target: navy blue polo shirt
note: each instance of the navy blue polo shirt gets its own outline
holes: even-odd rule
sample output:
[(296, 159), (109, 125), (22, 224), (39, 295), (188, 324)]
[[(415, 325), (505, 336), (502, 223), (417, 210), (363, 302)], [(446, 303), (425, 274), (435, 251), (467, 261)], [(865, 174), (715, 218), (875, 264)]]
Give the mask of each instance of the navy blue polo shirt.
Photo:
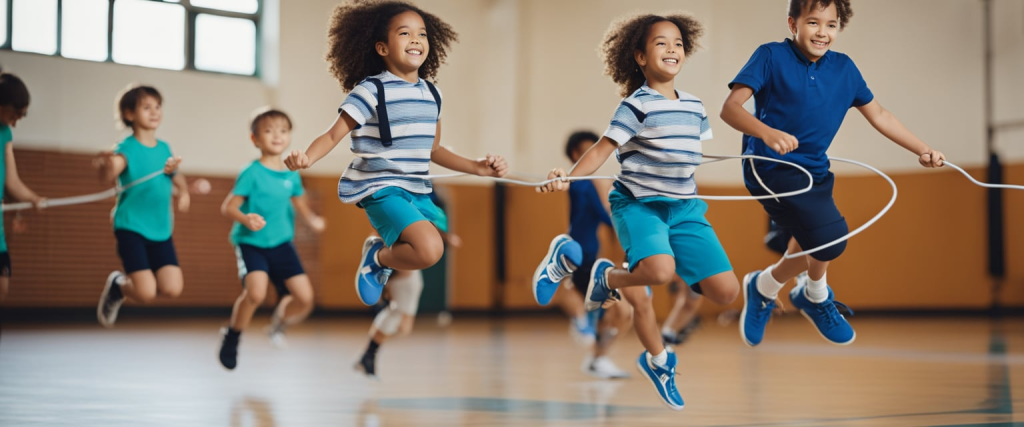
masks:
[(583, 180), (571, 182), (569, 190), (570, 202), (570, 224), (569, 235), (580, 244), (585, 258), (596, 258), (600, 245), (597, 233), (600, 224), (611, 226), (611, 220), (592, 181)]
[[(798, 149), (782, 157), (759, 139), (748, 135), (743, 135), (743, 153), (786, 160), (804, 166), (818, 182), (827, 176), (830, 164), (826, 153), (850, 108), (866, 105), (873, 100), (873, 95), (855, 64), (847, 55), (830, 50), (816, 62), (809, 61), (791, 39), (775, 42), (760, 45), (729, 85), (730, 89), (737, 83), (753, 88), (755, 103), (755, 116), (768, 126), (795, 136), (799, 142)], [(758, 171), (768, 171), (776, 167), (788, 167), (777, 163), (758, 162)], [(747, 182), (752, 186), (757, 186), (757, 182)]]

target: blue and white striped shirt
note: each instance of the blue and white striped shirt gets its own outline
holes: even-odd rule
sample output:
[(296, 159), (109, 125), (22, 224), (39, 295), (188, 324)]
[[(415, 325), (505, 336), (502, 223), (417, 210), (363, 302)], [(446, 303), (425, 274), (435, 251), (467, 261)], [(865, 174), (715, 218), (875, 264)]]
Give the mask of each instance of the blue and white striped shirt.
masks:
[(357, 203), (364, 198), (386, 187), (399, 187), (416, 194), (428, 194), (432, 192), (431, 181), (413, 177), (408, 175), (427, 175), (439, 117), (437, 104), (424, 80), (419, 79), (417, 83), (410, 83), (386, 71), (373, 77), (382, 81), (385, 91), (385, 100), (394, 144), (387, 148), (381, 143), (376, 109), (377, 103), (377, 90), (374, 84), (365, 79), (351, 91), (339, 109), (353, 118), (359, 124), (351, 133), (351, 151), (357, 155), (339, 181), (338, 196), (343, 203)]
[(696, 194), (697, 190), (693, 174), (702, 161), (702, 141), (712, 139), (712, 133), (704, 106), (699, 99), (685, 92), (676, 91), (679, 100), (670, 100), (645, 84), (620, 103), (604, 136), (619, 144), (616, 156), (621, 165), (621, 172), (616, 179), (637, 198), (652, 197), (666, 197), (673, 198)]

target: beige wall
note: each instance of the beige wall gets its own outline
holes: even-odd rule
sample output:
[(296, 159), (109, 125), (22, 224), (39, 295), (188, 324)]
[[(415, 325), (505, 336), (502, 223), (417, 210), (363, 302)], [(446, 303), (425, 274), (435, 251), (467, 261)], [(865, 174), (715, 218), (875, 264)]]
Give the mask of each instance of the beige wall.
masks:
[[(702, 98), (712, 116), (716, 139), (705, 148), (708, 153), (730, 154), (737, 152), (740, 135), (716, 118), (727, 91), (726, 86), (758, 44), (786, 37), (785, 0), (654, 0), (631, 2), (612, 0), (424, 0), (417, 3), (447, 20), (462, 34), (439, 78), (445, 101), (444, 143), (471, 157), (497, 151), (508, 156), (516, 171), (539, 174), (563, 162), (560, 148), (567, 133), (580, 126), (602, 131), (619, 99), (615, 86), (604, 75), (595, 49), (611, 20), (631, 11), (691, 10), (709, 28), (701, 51), (687, 62), (676, 86)], [(174, 72), (111, 64), (100, 64), (5, 51), (0, 53), (3, 67), (26, 77), (34, 96), (31, 114), (17, 129), (16, 142), (34, 148), (55, 148), (68, 151), (95, 151), (108, 146), (121, 135), (112, 125), (113, 95), (129, 81), (153, 83), (167, 95), (165, 123), (160, 132), (187, 160), (185, 171), (232, 174), (254, 153), (246, 142), (245, 127), (250, 111), (264, 104), (277, 104), (295, 116), (295, 146), (302, 148), (332, 122), (343, 94), (328, 73), (323, 58), (327, 20), (336, 0), (308, 0), (280, 5), (279, 43), (266, 43), (269, 58), (280, 57), (276, 67), (267, 68), (268, 81), (193, 72)], [(981, 2), (957, 0), (855, 1), (856, 17), (834, 47), (853, 56), (879, 99), (921, 137), (963, 165), (983, 162)], [(1024, 89), (1018, 76), (1024, 68), (1024, 1), (996, 0), (997, 60), (997, 118), (1003, 121), (1024, 119), (1019, 103)], [(856, 112), (850, 113), (831, 154), (861, 159), (889, 171), (915, 170), (914, 158), (877, 134)], [(703, 183), (738, 183), (736, 165), (706, 167), (699, 176)], [(1023, 130), (1000, 133), (1000, 147), (1010, 159), (1024, 159)], [(340, 172), (351, 158), (344, 146), (313, 170), (331, 174)]]

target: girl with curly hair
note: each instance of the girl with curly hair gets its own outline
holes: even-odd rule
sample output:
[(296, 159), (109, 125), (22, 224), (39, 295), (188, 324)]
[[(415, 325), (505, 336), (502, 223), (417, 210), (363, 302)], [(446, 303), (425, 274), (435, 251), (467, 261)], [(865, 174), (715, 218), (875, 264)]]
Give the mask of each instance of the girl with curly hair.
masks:
[(330, 71), (349, 93), (339, 109), (337, 119), (326, 132), (314, 140), (305, 152), (294, 150), (284, 162), (292, 170), (309, 168), (335, 148), (345, 135), (352, 133), (351, 150), (357, 155), (339, 181), (338, 194), (342, 202), (355, 204), (364, 209), (380, 237), (372, 236), (365, 240), (355, 282), (358, 296), (364, 304), (373, 305), (378, 301), (390, 275), (395, 270), (422, 270), (435, 264), (443, 254), (443, 240), (437, 225), (442, 223), (445, 214), (430, 200), (431, 182), (417, 175), (428, 175), (430, 161), (452, 170), (475, 175), (501, 177), (508, 171), (504, 157), (489, 155), (476, 161), (457, 155), (439, 144), (441, 136), (441, 94), (428, 80), (435, 77), (457, 35), (449, 25), (436, 16), (403, 1), (386, 0), (346, 1), (334, 10), (328, 35)]
[[(914, 135), (890, 112), (879, 104), (853, 60), (848, 55), (829, 50), (853, 15), (850, 0), (789, 0), (788, 26), (793, 38), (760, 45), (729, 85), (731, 91), (722, 108), (721, 119), (743, 133), (742, 145), (744, 154), (786, 159), (803, 167), (813, 175), (814, 185), (809, 192), (780, 201), (759, 200), (773, 222), (788, 236), (788, 253), (796, 253), (832, 242), (848, 233), (848, 226), (833, 200), (834, 179), (827, 152), (849, 109), (856, 107), (876, 130), (897, 144), (918, 156), (923, 167), (942, 167), (944, 156)], [(848, 308), (837, 300), (826, 281), (828, 264), (843, 253), (847, 244), (843, 242), (802, 257), (791, 259), (783, 258), (761, 271), (749, 272), (743, 281), (745, 303), (739, 323), (742, 340), (751, 347), (760, 344), (779, 293), (786, 282), (806, 271), (808, 280), (799, 280), (789, 294), (791, 301), (829, 342), (840, 345), (851, 344), (856, 338), (855, 331), (838, 309)], [(743, 168), (745, 184), (751, 195), (766, 195), (759, 182), (776, 191), (787, 191), (805, 186), (805, 178), (790, 170), (775, 167), (768, 162), (746, 162)], [(757, 115), (752, 115), (742, 105), (753, 96)]]
[[(634, 327), (645, 350), (638, 358), (637, 367), (652, 383), (665, 404), (675, 410), (682, 410), (684, 403), (674, 383), (676, 356), (664, 347), (647, 285), (669, 283), (677, 275), (709, 299), (720, 304), (729, 304), (738, 296), (739, 285), (726, 254), (713, 229), (704, 216), (708, 206), (703, 200), (684, 197), (697, 194), (693, 175), (702, 158), (702, 143), (712, 138), (708, 117), (701, 101), (692, 95), (674, 89), (674, 80), (687, 56), (692, 54), (703, 31), (701, 24), (691, 16), (683, 14), (658, 15), (644, 14), (627, 17), (613, 24), (605, 35), (601, 50), (608, 74), (620, 87), (620, 93), (624, 96), (602, 138), (586, 152), (569, 173), (557, 168), (549, 172), (549, 178), (592, 175), (614, 151), (622, 167), (609, 197), (613, 225), (627, 256), (628, 268), (620, 268), (608, 259), (597, 259), (590, 275), (585, 303), (587, 309), (592, 310), (612, 304), (622, 296), (634, 307)], [(567, 182), (555, 181), (539, 190), (544, 192), (569, 189)]]

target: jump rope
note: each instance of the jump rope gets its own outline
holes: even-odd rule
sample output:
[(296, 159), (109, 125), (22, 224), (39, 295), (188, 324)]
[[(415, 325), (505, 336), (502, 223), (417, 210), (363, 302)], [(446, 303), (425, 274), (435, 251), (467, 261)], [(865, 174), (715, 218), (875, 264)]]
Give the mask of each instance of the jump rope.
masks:
[[(794, 163), (767, 157), (751, 155), (704, 155), (702, 165), (721, 161), (738, 159), (751, 162), (758, 160), (773, 162), (795, 168), (809, 178), (807, 186), (798, 190), (780, 193), (775, 193), (765, 185), (753, 167), (754, 176), (763, 189), (769, 194), (760, 196), (742, 195), (688, 195), (674, 197), (680, 199), (695, 199), (719, 201), (742, 201), (772, 199), (797, 196), (813, 189), (813, 178), (809, 171)], [(847, 240), (869, 228), (885, 215), (895, 203), (898, 193), (896, 184), (890, 177), (873, 166), (858, 161), (830, 156), (829, 160), (856, 165), (872, 172), (883, 178), (892, 187), (892, 195), (886, 206), (861, 226), (834, 241), (796, 253), (783, 255), (787, 259), (794, 259), (826, 249)], [(131, 188), (162, 176), (168, 176), (160, 169), (124, 185), (118, 185), (101, 192), (77, 196), (49, 199), (40, 204), (40, 208), (47, 208), (97, 202), (117, 196)], [(535, 182), (508, 178), (484, 177), (494, 182), (529, 187), (542, 187), (555, 182), (567, 182), (591, 180), (616, 180), (616, 176), (580, 176), (578, 177), (562, 177)], [(945, 160), (942, 165), (948, 166), (962, 174), (973, 184), (986, 188), (1024, 190), (1024, 185), (992, 184), (978, 181), (960, 167)], [(426, 180), (436, 180), (472, 176), (464, 173), (430, 175), (402, 175), (402, 177)], [(34, 207), (31, 202), (2, 204), (2, 212), (30, 209)], [(361, 158), (380, 158), (375, 155), (356, 155)]]

